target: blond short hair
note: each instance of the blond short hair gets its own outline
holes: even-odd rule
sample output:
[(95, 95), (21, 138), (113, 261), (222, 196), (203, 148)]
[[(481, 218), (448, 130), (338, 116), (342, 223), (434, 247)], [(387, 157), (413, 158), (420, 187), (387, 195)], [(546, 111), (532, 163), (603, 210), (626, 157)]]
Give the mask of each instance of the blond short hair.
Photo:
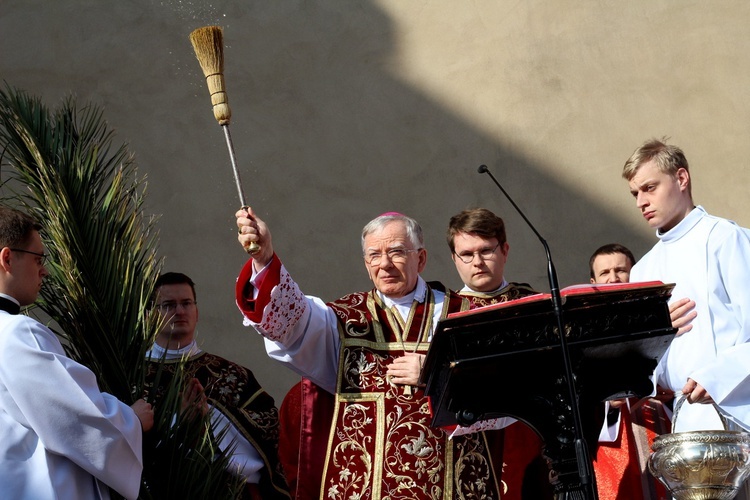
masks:
[(681, 167), (689, 172), (689, 165), (683, 151), (677, 146), (666, 144), (667, 137), (660, 140), (652, 139), (645, 142), (638, 148), (634, 152), (624, 165), (622, 175), (627, 181), (632, 180), (639, 168), (644, 164), (652, 160), (654, 160), (660, 171), (666, 174), (674, 176)]

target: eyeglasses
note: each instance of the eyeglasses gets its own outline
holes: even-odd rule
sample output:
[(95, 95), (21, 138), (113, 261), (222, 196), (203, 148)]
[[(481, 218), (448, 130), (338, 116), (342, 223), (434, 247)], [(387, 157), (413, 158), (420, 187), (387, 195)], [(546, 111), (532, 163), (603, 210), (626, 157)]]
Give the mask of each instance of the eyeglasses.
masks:
[(44, 265), (48, 256), (47, 254), (43, 253), (39, 253), (22, 249), (12, 248), (9, 249), (12, 251), (22, 253), (30, 254), (39, 257), (39, 260), (37, 261), (40, 266)]
[(470, 264), (474, 261), (474, 257), (478, 255), (481, 260), (490, 260), (494, 258), (496, 249), (500, 246), (499, 242), (495, 247), (491, 248), (485, 248), (475, 252), (469, 252), (467, 251), (459, 253), (454, 253), (460, 260), (466, 264)]
[(406, 262), (409, 253), (417, 252), (422, 249), (391, 248), (384, 253), (383, 252), (371, 251), (365, 253), (364, 257), (365, 261), (368, 265), (375, 266), (379, 265), (384, 255), (386, 255), (391, 262), (396, 263), (401, 263)]
[(177, 302), (175, 301), (167, 301), (154, 305), (162, 312), (168, 312), (170, 313), (176, 311), (177, 307), (180, 306), (185, 310), (189, 309), (197, 304), (197, 302), (193, 300), (188, 299)]

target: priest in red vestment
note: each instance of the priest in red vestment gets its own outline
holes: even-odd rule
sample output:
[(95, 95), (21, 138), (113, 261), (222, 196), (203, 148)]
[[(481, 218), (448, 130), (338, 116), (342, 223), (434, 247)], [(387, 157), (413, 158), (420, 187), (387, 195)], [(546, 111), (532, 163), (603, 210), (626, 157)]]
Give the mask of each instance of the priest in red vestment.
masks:
[(468, 309), (468, 302), (437, 283), (426, 283), (420, 276), (427, 259), (421, 228), (413, 219), (397, 213), (384, 214), (368, 223), (362, 231), (363, 261), (375, 288), (367, 292), (353, 293), (329, 304), (301, 292), (274, 252), (268, 227), (247, 208), (236, 213), (240, 242), (245, 249), (253, 241), (262, 247), (242, 269), (236, 284), (236, 301), (247, 322), (265, 337), (267, 353), (335, 396), (333, 422), (329, 431), (320, 498), (376, 499), (500, 498), (498, 479), (482, 432), (449, 438), (447, 431), (430, 427), (429, 405), (419, 381), (419, 371), (437, 321), (450, 313)]

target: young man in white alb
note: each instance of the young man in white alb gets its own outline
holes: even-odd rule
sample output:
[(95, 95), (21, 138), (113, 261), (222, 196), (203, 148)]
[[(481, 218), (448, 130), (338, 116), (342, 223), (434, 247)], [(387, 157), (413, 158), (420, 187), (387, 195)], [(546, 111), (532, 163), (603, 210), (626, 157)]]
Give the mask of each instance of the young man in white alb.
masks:
[(660, 362), (657, 372), (659, 385), (679, 393), (684, 393), (687, 401), (680, 410), (674, 431), (721, 429), (723, 425), (710, 403), (714, 402), (728, 418), (746, 429), (750, 429), (750, 289), (750, 240), (745, 229), (728, 220), (710, 215), (693, 201), (688, 163), (681, 149), (657, 140), (649, 140), (637, 149), (624, 165), (623, 172), (639, 210), (648, 224), (655, 230), (659, 241), (631, 270), (630, 282), (656, 280), (676, 284), (672, 297), (688, 297), (694, 300), (696, 314), (690, 334), (677, 336)]

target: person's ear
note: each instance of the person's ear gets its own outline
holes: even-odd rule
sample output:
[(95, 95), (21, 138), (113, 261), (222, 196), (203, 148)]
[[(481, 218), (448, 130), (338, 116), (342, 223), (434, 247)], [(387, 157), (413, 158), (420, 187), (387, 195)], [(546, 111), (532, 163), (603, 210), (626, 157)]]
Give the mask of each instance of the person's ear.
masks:
[(11, 256), (12, 252), (9, 247), (3, 247), (0, 251), (0, 267), (6, 272), (11, 272)]
[(676, 173), (676, 178), (681, 190), (685, 191), (689, 188), (690, 182), (690, 175), (688, 171), (684, 168), (679, 168)]
[(418, 267), (418, 272), (421, 274), (426, 266), (427, 258), (427, 250), (424, 248), (422, 248), (418, 250), (418, 256), (419, 260)]
[(501, 245), (501, 252), (507, 260), (508, 255), (509, 251), (509, 244), (510, 243), (506, 242), (505, 243)]

